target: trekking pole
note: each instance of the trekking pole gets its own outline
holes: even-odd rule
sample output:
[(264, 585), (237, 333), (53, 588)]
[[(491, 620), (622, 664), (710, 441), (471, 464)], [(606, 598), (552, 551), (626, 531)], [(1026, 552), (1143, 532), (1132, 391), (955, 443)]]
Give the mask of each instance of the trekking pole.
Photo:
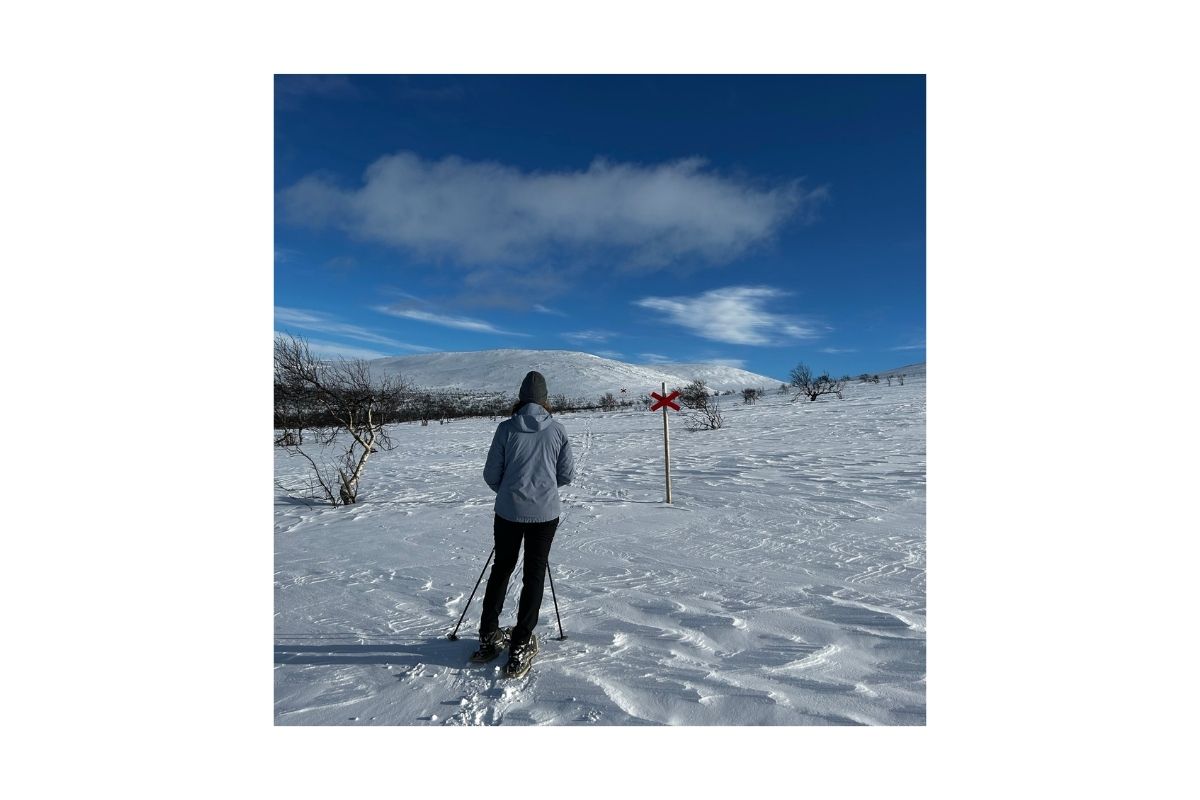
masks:
[(560, 637), (557, 638), (561, 641), (568, 638), (563, 630), (559, 613), (552, 575), (548, 561), (547, 562), (547, 575), (549, 575), (556, 614), (556, 617), (560, 631)]
[(490, 562), (495, 550), (495, 546), (490, 553), (483, 569), (469, 599), (466, 604), (458, 622), (455, 627), (454, 631), (450, 634), (448, 638), (453, 641), (458, 641), (457, 631), (467, 611), (475, 593)]

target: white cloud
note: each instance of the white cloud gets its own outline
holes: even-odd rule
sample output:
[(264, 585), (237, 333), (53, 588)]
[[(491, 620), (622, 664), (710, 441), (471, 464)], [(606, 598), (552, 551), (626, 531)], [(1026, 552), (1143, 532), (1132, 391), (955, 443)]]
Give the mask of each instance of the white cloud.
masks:
[(299, 251), (284, 247), (274, 247), (274, 262), (281, 264), (295, 262), (301, 254)]
[(821, 349), (821, 352), (828, 354), (842, 354), (859, 352), (854, 348), (843, 348), (829, 347)]
[(532, 303), (539, 303), (561, 294), (567, 290), (579, 270), (558, 265), (515, 264), (503, 266), (491, 265), (469, 269), (463, 272), (457, 281), (459, 293), (447, 299), (456, 307), (476, 307), (499, 308), (517, 312), (529, 312)]
[(925, 349), (926, 345), (922, 343), (923, 344), (911, 345), (900, 346), (889, 348), (893, 351), (914, 350)]
[(595, 343), (603, 343), (617, 334), (611, 332), (599, 330), (585, 330), (575, 332), (563, 333), (561, 337), (576, 344)]
[(368, 343), (385, 346), (394, 350), (406, 350), (416, 352), (432, 352), (434, 348), (405, 343), (373, 332), (360, 326), (340, 322), (330, 315), (322, 312), (276, 306), (274, 310), (275, 324), (287, 328), (293, 328), (349, 338)]
[(325, 267), (336, 271), (340, 271), (344, 272), (354, 270), (358, 265), (357, 259), (351, 256), (342, 255), (328, 259), (324, 263)]
[(383, 307), (375, 307), (376, 311), (393, 316), (459, 329), (483, 333), (524, 337), (528, 334), (502, 330), (485, 321), (464, 317), (460, 317), (447, 315), (407, 308)]
[(534, 304), (533, 310), (540, 313), (563, 317), (569, 316), (565, 313), (554, 309), (552, 309), (540, 304)]
[(789, 220), (808, 220), (827, 195), (825, 188), (805, 189), (797, 179), (768, 186), (715, 173), (698, 157), (651, 165), (616, 163), (597, 158), (583, 171), (529, 172), (494, 162), (471, 162), (455, 156), (431, 162), (407, 151), (379, 158), (366, 169), (360, 187), (343, 188), (321, 175), (309, 175), (280, 193), (285, 217), (296, 223), (339, 228), (355, 236), (432, 256), (448, 256), (466, 263), (516, 262), (563, 247), (574, 253), (614, 248), (628, 254), (633, 263), (661, 266), (681, 258), (727, 261), (770, 237)]
[[(394, 354), (381, 352), (365, 348), (345, 345), (325, 340), (311, 339), (305, 339), (312, 354), (320, 359), (327, 360), (345, 359), (349, 360), (358, 359), (363, 359), (367, 360), (387, 357)], [(276, 336), (284, 332), (276, 331)]]
[(313, 74), (309, 75), (295, 74), (280, 74), (275, 76), (275, 90), (277, 102), (288, 108), (293, 107), (293, 101), (299, 98), (310, 97), (351, 99), (361, 96), (361, 92), (351, 81), (348, 75)]
[(652, 353), (641, 353), (639, 356), (643, 363), (654, 364), (665, 364), (672, 363), (675, 359), (663, 355)]
[(779, 314), (767, 311), (764, 306), (768, 301), (788, 296), (787, 292), (767, 287), (748, 286), (717, 289), (692, 297), (649, 297), (635, 301), (635, 305), (664, 313), (666, 321), (686, 328), (697, 336), (726, 343), (748, 345), (776, 345), (799, 339), (812, 339), (821, 335), (822, 329), (813, 322), (802, 317)]

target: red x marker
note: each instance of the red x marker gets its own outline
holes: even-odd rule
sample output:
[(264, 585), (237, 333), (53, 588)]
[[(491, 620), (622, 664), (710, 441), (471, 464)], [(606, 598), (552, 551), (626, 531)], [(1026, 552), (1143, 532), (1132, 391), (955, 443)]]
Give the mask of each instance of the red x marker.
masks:
[(651, 406), (650, 411), (655, 411), (665, 406), (675, 410), (680, 410), (680, 406), (672, 400), (679, 395), (679, 391), (674, 391), (664, 396), (656, 392), (651, 392), (649, 396), (657, 402)]

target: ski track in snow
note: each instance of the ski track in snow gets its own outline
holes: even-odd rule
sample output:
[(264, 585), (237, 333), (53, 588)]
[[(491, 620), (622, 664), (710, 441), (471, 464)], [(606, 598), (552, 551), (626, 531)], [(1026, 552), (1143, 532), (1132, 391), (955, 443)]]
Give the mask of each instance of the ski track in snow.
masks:
[[(360, 504), (339, 508), (299, 502), (277, 491), (275, 517), (275, 719), (278, 724), (514, 725), (747, 724), (765, 725), (919, 725), (925, 723), (925, 380), (909, 380), (905, 387), (851, 385), (844, 401), (795, 402), (774, 393), (752, 407), (722, 396), (726, 428), (692, 433), (672, 418), (673, 507), (663, 503), (661, 418), (644, 410), (561, 415), (577, 457), (577, 481), (561, 491), (563, 514), (549, 559), (567, 640), (561, 642), (548, 590), (537, 630), (542, 649), (529, 676), (512, 682), (500, 677), (504, 657), (483, 666), (466, 663), (474, 648), (483, 586), (476, 593), (455, 642), (448, 639), (492, 547), (493, 494), (481, 480), (482, 465), (496, 422), (483, 419), (394, 427), (395, 449), (375, 455), (368, 466)], [(276, 479), (285, 485), (304, 485), (304, 462), (276, 453)], [(511, 624), (520, 582), (517, 566), (501, 623)]]

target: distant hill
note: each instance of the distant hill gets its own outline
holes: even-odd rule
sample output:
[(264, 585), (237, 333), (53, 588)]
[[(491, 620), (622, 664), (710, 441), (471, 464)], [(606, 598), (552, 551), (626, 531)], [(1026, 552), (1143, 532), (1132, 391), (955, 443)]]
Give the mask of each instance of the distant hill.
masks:
[(918, 362), (920, 363), (911, 364), (876, 373), (883, 377), (890, 375), (904, 374), (908, 377), (918, 378), (922, 378), (926, 377), (926, 362)]
[(373, 372), (401, 374), (405, 381), (420, 388), (501, 391), (515, 395), (525, 374), (536, 369), (546, 377), (550, 395), (564, 394), (569, 397), (593, 399), (609, 391), (619, 397), (623, 387), (627, 396), (638, 397), (658, 389), (663, 381), (669, 389), (699, 379), (717, 391), (739, 390), (750, 387), (775, 388), (787, 381), (728, 366), (712, 364), (682, 364), (636, 365), (576, 351), (500, 349), (468, 352), (450, 352), (375, 359), (368, 362)]

